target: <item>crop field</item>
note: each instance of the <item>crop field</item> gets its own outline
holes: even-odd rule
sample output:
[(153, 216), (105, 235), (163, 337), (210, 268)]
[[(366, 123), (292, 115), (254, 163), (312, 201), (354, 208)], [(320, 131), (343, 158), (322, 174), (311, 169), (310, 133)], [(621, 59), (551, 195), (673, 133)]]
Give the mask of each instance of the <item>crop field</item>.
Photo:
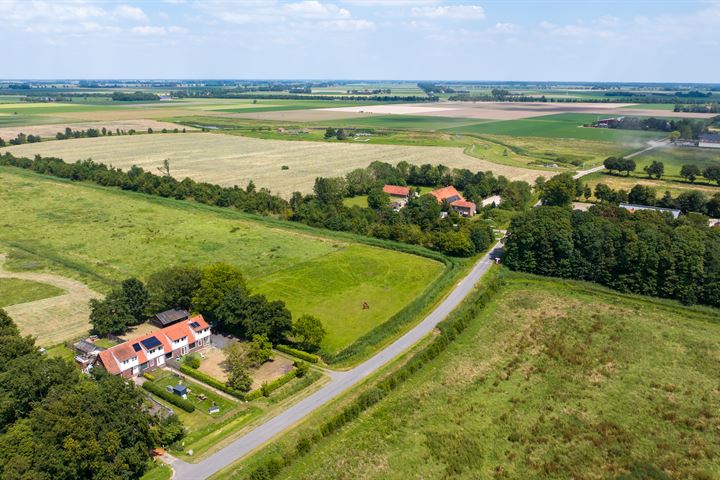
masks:
[(548, 479), (607, 478), (641, 479), (712, 478), (720, 477), (720, 396), (717, 388), (720, 378), (715, 360), (720, 359), (720, 317), (717, 310), (682, 307), (675, 303), (622, 295), (591, 285), (512, 274), (503, 288), (448, 349), (375, 406), (335, 434), (314, 444), (311, 452), (281, 472), (280, 479), (389, 479), (422, 478), (426, 479), (525, 478)]
[[(651, 164), (652, 161), (661, 161), (664, 165), (664, 174), (663, 178), (668, 177), (675, 180), (684, 180), (680, 175), (680, 171), (683, 165), (690, 164), (696, 165), (702, 170), (707, 167), (712, 166), (720, 166), (720, 152), (718, 149), (696, 148), (657, 148), (633, 158), (637, 164), (637, 171), (633, 174), (637, 176), (642, 176), (644, 167)], [(700, 181), (707, 181), (701, 178)]]
[(145, 132), (149, 127), (158, 132), (163, 129), (172, 130), (178, 127), (181, 131), (184, 128), (189, 131), (196, 130), (195, 128), (162, 121), (137, 119), (138, 120), (120, 121), (94, 122), (78, 122), (55, 124), (40, 124), (28, 126), (0, 127), (0, 138), (7, 140), (15, 137), (20, 133), (38, 135), (42, 137), (54, 137), (57, 132), (64, 132), (66, 127), (76, 130), (86, 130), (90, 128), (94, 128), (100, 130), (106, 128), (114, 133), (118, 129), (126, 131), (133, 129), (139, 132)]
[[(245, 186), (252, 179), (258, 187), (264, 187), (288, 197), (293, 191), (311, 192), (316, 177), (343, 175), (355, 168), (364, 167), (377, 160), (395, 164), (403, 160), (413, 164), (440, 163), (450, 167), (467, 168), (473, 171), (491, 171), (509, 178), (532, 181), (542, 173), (534, 170), (501, 165), (465, 154), (462, 148), (399, 146), (391, 145), (365, 145), (356, 143), (291, 142), (276, 140), (263, 140), (238, 136), (207, 133), (195, 133), (89, 138), (28, 144), (2, 149), (21, 156), (40, 155), (58, 157), (70, 162), (88, 158), (124, 169), (136, 165), (154, 172), (166, 158), (170, 160), (171, 174), (177, 178), (188, 177), (217, 184)], [(288, 170), (280, 170), (283, 165), (289, 166)]]
[(660, 138), (664, 135), (660, 132), (633, 131), (629, 130), (586, 128), (581, 125), (597, 120), (598, 115), (578, 113), (564, 113), (554, 115), (540, 116), (536, 118), (481, 123), (469, 126), (448, 128), (444, 130), (457, 133), (544, 137), (553, 138), (572, 138), (585, 140), (606, 141), (618, 143), (637, 143), (651, 139)]
[[(305, 231), (259, 222), (232, 210), (202, 206), (194, 203), (157, 198), (111, 189), (50, 179), (27, 172), (5, 167), (0, 169), (0, 216), (4, 225), (0, 232), (0, 247), (12, 252), (21, 251), (51, 265), (57, 272), (79, 279), (104, 292), (121, 280), (133, 276), (143, 279), (163, 267), (181, 264), (205, 265), (216, 262), (224, 262), (240, 266), (247, 277), (250, 286), (299, 308), (299, 298), (308, 298), (307, 307), (324, 322), (329, 332), (328, 341), (337, 347), (355, 339), (345, 328), (358, 334), (371, 329), (378, 323), (388, 319), (425, 290), (442, 271), (442, 266), (435, 261), (403, 253), (314, 235)], [(371, 307), (370, 312), (360, 309), (365, 300)], [(55, 315), (53, 322), (63, 323), (64, 319)], [(325, 279), (324, 288), (319, 288), (318, 279)], [(343, 311), (344, 323), (338, 319), (338, 311)], [(82, 325), (87, 329), (87, 311)], [(9, 263), (17, 268), (19, 262)]]

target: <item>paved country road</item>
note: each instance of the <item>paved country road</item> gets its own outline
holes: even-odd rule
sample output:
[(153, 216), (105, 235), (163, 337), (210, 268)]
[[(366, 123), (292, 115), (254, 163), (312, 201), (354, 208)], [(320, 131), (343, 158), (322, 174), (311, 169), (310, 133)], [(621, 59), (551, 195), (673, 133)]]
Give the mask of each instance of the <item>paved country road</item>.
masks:
[(394, 342), (369, 359), (349, 371), (332, 373), (331, 381), (319, 390), (255, 428), (214, 454), (197, 463), (192, 464), (178, 459), (170, 460), (175, 472), (174, 480), (198, 480), (206, 478), (250, 453), (300, 421), (308, 415), (360, 382), (377, 370), (399, 356), (427, 335), (458, 306), (490, 268), (494, 262), (493, 258), (501, 246), (499, 241), (489, 253), (483, 256), (473, 267), (469, 274), (460, 281), (446, 298), (420, 323)]

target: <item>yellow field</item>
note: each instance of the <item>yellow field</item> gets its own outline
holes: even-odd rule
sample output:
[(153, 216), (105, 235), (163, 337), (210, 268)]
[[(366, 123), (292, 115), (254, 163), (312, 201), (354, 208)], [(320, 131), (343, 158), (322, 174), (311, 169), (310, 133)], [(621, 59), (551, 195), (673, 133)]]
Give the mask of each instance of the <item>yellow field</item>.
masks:
[[(341, 176), (355, 168), (364, 167), (377, 160), (395, 164), (403, 160), (414, 164), (439, 163), (456, 168), (467, 168), (473, 171), (490, 171), (508, 178), (532, 181), (539, 175), (549, 176), (546, 172), (497, 164), (464, 154), (462, 148), (408, 146), (268, 140), (209, 133), (188, 133), (89, 138), (28, 144), (2, 149), (19, 156), (32, 156), (36, 154), (58, 157), (70, 162), (88, 158), (124, 169), (137, 165), (155, 173), (165, 158), (169, 159), (173, 176), (180, 179), (186, 177), (218, 184), (244, 186), (252, 179), (258, 187), (265, 187), (286, 197), (294, 191), (311, 192), (316, 176)], [(282, 165), (287, 165), (289, 170), (281, 170)]]

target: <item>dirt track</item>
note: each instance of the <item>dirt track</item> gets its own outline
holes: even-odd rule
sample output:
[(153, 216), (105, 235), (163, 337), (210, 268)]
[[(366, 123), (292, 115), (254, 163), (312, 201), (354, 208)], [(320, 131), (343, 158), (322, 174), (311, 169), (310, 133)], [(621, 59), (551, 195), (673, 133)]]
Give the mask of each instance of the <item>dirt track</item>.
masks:
[(5, 307), (6, 312), (12, 317), (23, 335), (31, 334), (36, 337), (39, 345), (49, 346), (86, 334), (89, 328), (89, 300), (93, 298), (102, 298), (101, 294), (95, 292), (80, 282), (69, 278), (47, 273), (25, 272), (11, 272), (4, 269), (5, 255), (0, 253), (0, 278), (17, 278), (49, 284), (65, 290), (65, 294), (40, 300)]

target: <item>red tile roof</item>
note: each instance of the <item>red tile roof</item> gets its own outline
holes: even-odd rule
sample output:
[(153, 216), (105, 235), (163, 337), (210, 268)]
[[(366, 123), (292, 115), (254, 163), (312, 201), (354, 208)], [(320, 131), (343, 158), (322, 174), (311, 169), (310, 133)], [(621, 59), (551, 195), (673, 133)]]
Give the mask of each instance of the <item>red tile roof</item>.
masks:
[[(134, 357), (138, 357), (138, 362), (141, 364), (147, 361), (147, 357), (145, 353), (145, 347), (141, 345), (141, 348), (136, 352), (133, 346), (135, 344), (141, 344), (142, 341), (152, 337), (157, 338), (166, 353), (173, 351), (171, 340), (178, 340), (184, 337), (188, 337), (188, 342), (192, 343), (194, 339), (193, 329), (196, 333), (210, 327), (201, 315), (197, 315), (188, 319), (162, 329), (156, 330), (143, 336), (112, 347), (100, 353), (98, 358), (107, 371), (112, 374), (117, 374), (121, 373), (120, 362), (128, 360)], [(193, 328), (189, 326), (193, 323), (199, 324)]]
[(458, 200), (451, 203), (451, 206), (456, 207), (472, 209), (476, 209), (476, 204), (473, 202), (468, 201), (464, 200)]
[(405, 197), (409, 196), (410, 192), (409, 187), (406, 187), (394, 185), (384, 185), (383, 192), (393, 196), (400, 196)]
[(463, 200), (462, 195), (456, 190), (454, 186), (448, 186), (432, 191), (431, 194), (440, 202), (445, 200), (456, 196)]

